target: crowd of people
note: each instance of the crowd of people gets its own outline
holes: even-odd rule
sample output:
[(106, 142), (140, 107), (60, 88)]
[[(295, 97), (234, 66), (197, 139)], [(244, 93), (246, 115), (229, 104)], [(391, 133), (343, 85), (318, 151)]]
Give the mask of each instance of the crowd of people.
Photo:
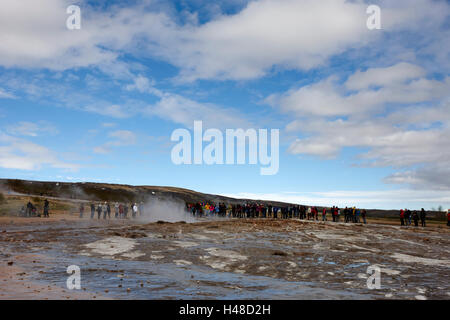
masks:
[[(114, 213), (114, 218), (119, 219), (124, 219), (129, 216), (133, 218), (144, 215), (145, 208), (143, 203), (132, 203), (129, 205), (116, 202), (111, 206), (108, 202), (101, 202), (97, 203), (90, 203), (90, 218), (93, 220), (96, 214), (98, 219), (111, 219), (111, 214)], [(36, 206), (30, 200), (26, 205), (22, 207), (20, 211), (19, 216), (26, 217), (41, 217), (41, 214)], [(43, 217), (49, 217), (50, 207), (49, 201), (45, 198), (42, 214)], [(81, 203), (79, 207), (79, 218), (83, 218), (86, 209), (84, 203)]]
[[(327, 221), (340, 222), (341, 220), (346, 223), (362, 223), (367, 224), (367, 210), (354, 207), (346, 207), (342, 209), (336, 206), (329, 208), (324, 207), (320, 209), (315, 206), (289, 205), (287, 206), (274, 206), (265, 204), (253, 203), (248, 202), (244, 204), (228, 204), (222, 203), (216, 204), (212, 202), (199, 202), (195, 203), (186, 203), (186, 209), (187, 213), (195, 217), (217, 217), (240, 218), (276, 218), (284, 219), (295, 218), (304, 220)], [(419, 227), (419, 220), (422, 227), (426, 227), (426, 212), (423, 207), (420, 212), (403, 209), (400, 210), (400, 222), (401, 226), (411, 226), (413, 221), (415, 227)], [(447, 211), (447, 226), (450, 226), (450, 210)]]
[[(129, 212), (132, 218), (136, 218), (138, 216), (143, 216), (145, 213), (145, 208), (143, 203), (137, 203), (125, 204), (116, 202), (112, 205), (106, 201), (97, 204), (93, 203), (90, 204), (90, 218), (94, 219), (97, 213), (97, 219), (111, 219), (112, 212), (115, 219), (125, 219), (129, 216)], [(81, 202), (79, 209), (79, 217), (83, 218), (85, 210), (85, 204)]]
[[(29, 201), (26, 206), (22, 206), (22, 207), (20, 211), (19, 216), (26, 217), (41, 217), (41, 215), (36, 206), (30, 201)], [(46, 199), (45, 199), (42, 213), (43, 217), (49, 217), (49, 212), (50, 208), (49, 205), (50, 205), (48, 200)]]
[(401, 226), (410, 226), (413, 220), (415, 227), (419, 226), (419, 218), (420, 220), (422, 228), (426, 226), (426, 212), (423, 207), (420, 212), (419, 214), (417, 211), (412, 211), (408, 209), (401, 209), (400, 212), (400, 220)]
[(218, 217), (241, 218), (264, 218), (285, 219), (294, 218), (319, 221), (317, 220), (328, 221), (327, 215), (329, 214), (333, 222), (339, 222), (343, 213), (345, 223), (367, 223), (367, 214), (366, 210), (356, 208), (356, 207), (341, 209), (335, 206), (331, 208), (322, 208), (319, 214), (319, 209), (314, 206), (308, 207), (299, 205), (281, 206), (275, 206), (255, 203), (235, 204), (230, 204), (220, 203), (218, 204), (206, 202), (199, 202), (195, 203), (186, 203), (186, 210), (195, 217), (204, 217), (209, 216)]
[[(327, 221), (329, 216), (332, 222), (340, 222), (343, 215), (343, 222), (348, 223), (367, 223), (367, 213), (365, 209), (361, 209), (354, 207), (346, 207), (342, 209), (336, 206), (329, 208), (322, 207), (319, 213), (318, 207), (314, 206), (293, 205), (285, 206), (274, 206), (267, 204), (252, 203), (248, 202), (244, 204), (227, 204), (223, 203), (216, 204), (212, 202), (199, 202), (195, 203), (186, 203), (186, 213), (196, 217), (253, 218), (275, 218), (286, 219), (295, 218), (304, 220)], [(113, 204), (106, 202), (90, 203), (90, 218), (94, 219), (96, 215), (98, 219), (111, 219), (111, 215), (117, 219), (125, 219), (129, 216), (132, 218), (145, 215), (145, 208), (143, 202), (127, 204), (116, 202)], [(399, 214), (401, 226), (411, 226), (413, 222), (415, 227), (419, 227), (419, 220), (422, 227), (426, 227), (426, 212), (423, 207), (419, 212), (406, 209), (401, 209)], [(22, 207), (19, 215), (25, 217), (40, 217), (37, 207), (30, 200), (26, 206)], [(49, 217), (50, 206), (49, 201), (45, 199), (42, 213), (44, 217)], [(79, 217), (83, 218), (86, 210), (84, 202), (79, 205)], [(450, 226), (450, 209), (447, 213), (447, 225)]]

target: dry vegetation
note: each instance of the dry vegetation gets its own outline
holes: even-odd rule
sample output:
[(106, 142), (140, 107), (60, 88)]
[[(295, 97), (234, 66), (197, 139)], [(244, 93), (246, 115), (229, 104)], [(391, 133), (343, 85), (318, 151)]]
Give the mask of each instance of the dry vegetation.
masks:
[[(20, 214), (21, 208), (27, 204), (30, 200), (37, 208), (38, 212), (42, 214), (44, 203), (45, 197), (35, 196), (7, 195), (3, 197), (3, 201), (0, 201), (0, 216), (16, 216)], [(73, 213), (78, 211), (78, 205), (74, 202), (70, 202), (63, 200), (51, 200), (50, 208), (50, 212), (52, 215), (56, 214), (60, 215), (63, 214), (68, 214)]]

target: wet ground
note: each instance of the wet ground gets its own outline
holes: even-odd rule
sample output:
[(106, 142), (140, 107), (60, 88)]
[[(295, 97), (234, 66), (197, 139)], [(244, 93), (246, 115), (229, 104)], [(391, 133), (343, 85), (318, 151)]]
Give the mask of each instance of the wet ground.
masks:
[[(0, 224), (0, 260), (3, 268), (19, 267), (21, 271), (0, 281), (1, 298), (20, 298), (20, 288), (12, 289), (12, 281), (23, 281), (25, 290), (29, 283), (39, 284), (41, 288), (64, 288), (61, 298), (74, 298), (66, 288), (67, 268), (71, 264), (81, 268), (81, 291), (88, 295), (75, 298), (152, 299), (450, 299), (450, 234), (448, 228), (402, 228), (395, 226), (372, 224), (367, 225), (293, 220), (272, 220), (268, 219), (203, 221), (194, 223), (139, 223), (128, 221), (59, 220), (50, 222), (40, 219), (38, 223)], [(367, 288), (367, 278), (371, 275), (366, 271), (370, 265), (381, 269), (381, 288), (372, 290)], [(34, 289), (36, 297), (42, 299), (48, 295), (48, 291)]]

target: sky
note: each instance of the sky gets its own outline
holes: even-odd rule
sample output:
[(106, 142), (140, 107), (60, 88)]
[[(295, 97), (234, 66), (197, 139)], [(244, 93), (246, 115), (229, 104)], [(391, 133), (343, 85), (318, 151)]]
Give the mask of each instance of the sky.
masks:
[[(175, 186), (213, 194), (284, 201), (310, 205), (331, 205), (389, 209), (450, 207), (450, 2), (442, 0), (351, 1), (339, 0), (292, 0), (164, 1), (152, 0), (118, 1), (14, 0), (2, 0), (0, 4), (0, 177), (49, 181), (100, 182), (139, 185)], [(195, 121), (203, 121), (204, 128), (229, 129), (279, 129), (279, 169), (276, 175), (260, 175), (260, 165), (175, 165), (171, 159), (171, 152), (176, 143), (170, 139), (174, 130), (181, 128), (192, 130)], [(368, 30), (366, 8), (373, 4), (381, 7), (381, 29)], [(81, 8), (81, 29), (69, 30), (66, 25), (70, 4)]]

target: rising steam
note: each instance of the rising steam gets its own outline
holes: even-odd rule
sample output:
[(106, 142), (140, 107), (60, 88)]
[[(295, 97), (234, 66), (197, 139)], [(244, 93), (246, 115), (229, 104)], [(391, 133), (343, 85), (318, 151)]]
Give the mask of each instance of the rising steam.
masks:
[(138, 220), (147, 223), (159, 221), (174, 222), (178, 222), (182, 221), (189, 222), (196, 222), (195, 218), (190, 215), (185, 209), (185, 203), (180, 200), (169, 199), (171, 200), (164, 199), (160, 199), (155, 196), (148, 198), (144, 204), (144, 215), (138, 217)]

